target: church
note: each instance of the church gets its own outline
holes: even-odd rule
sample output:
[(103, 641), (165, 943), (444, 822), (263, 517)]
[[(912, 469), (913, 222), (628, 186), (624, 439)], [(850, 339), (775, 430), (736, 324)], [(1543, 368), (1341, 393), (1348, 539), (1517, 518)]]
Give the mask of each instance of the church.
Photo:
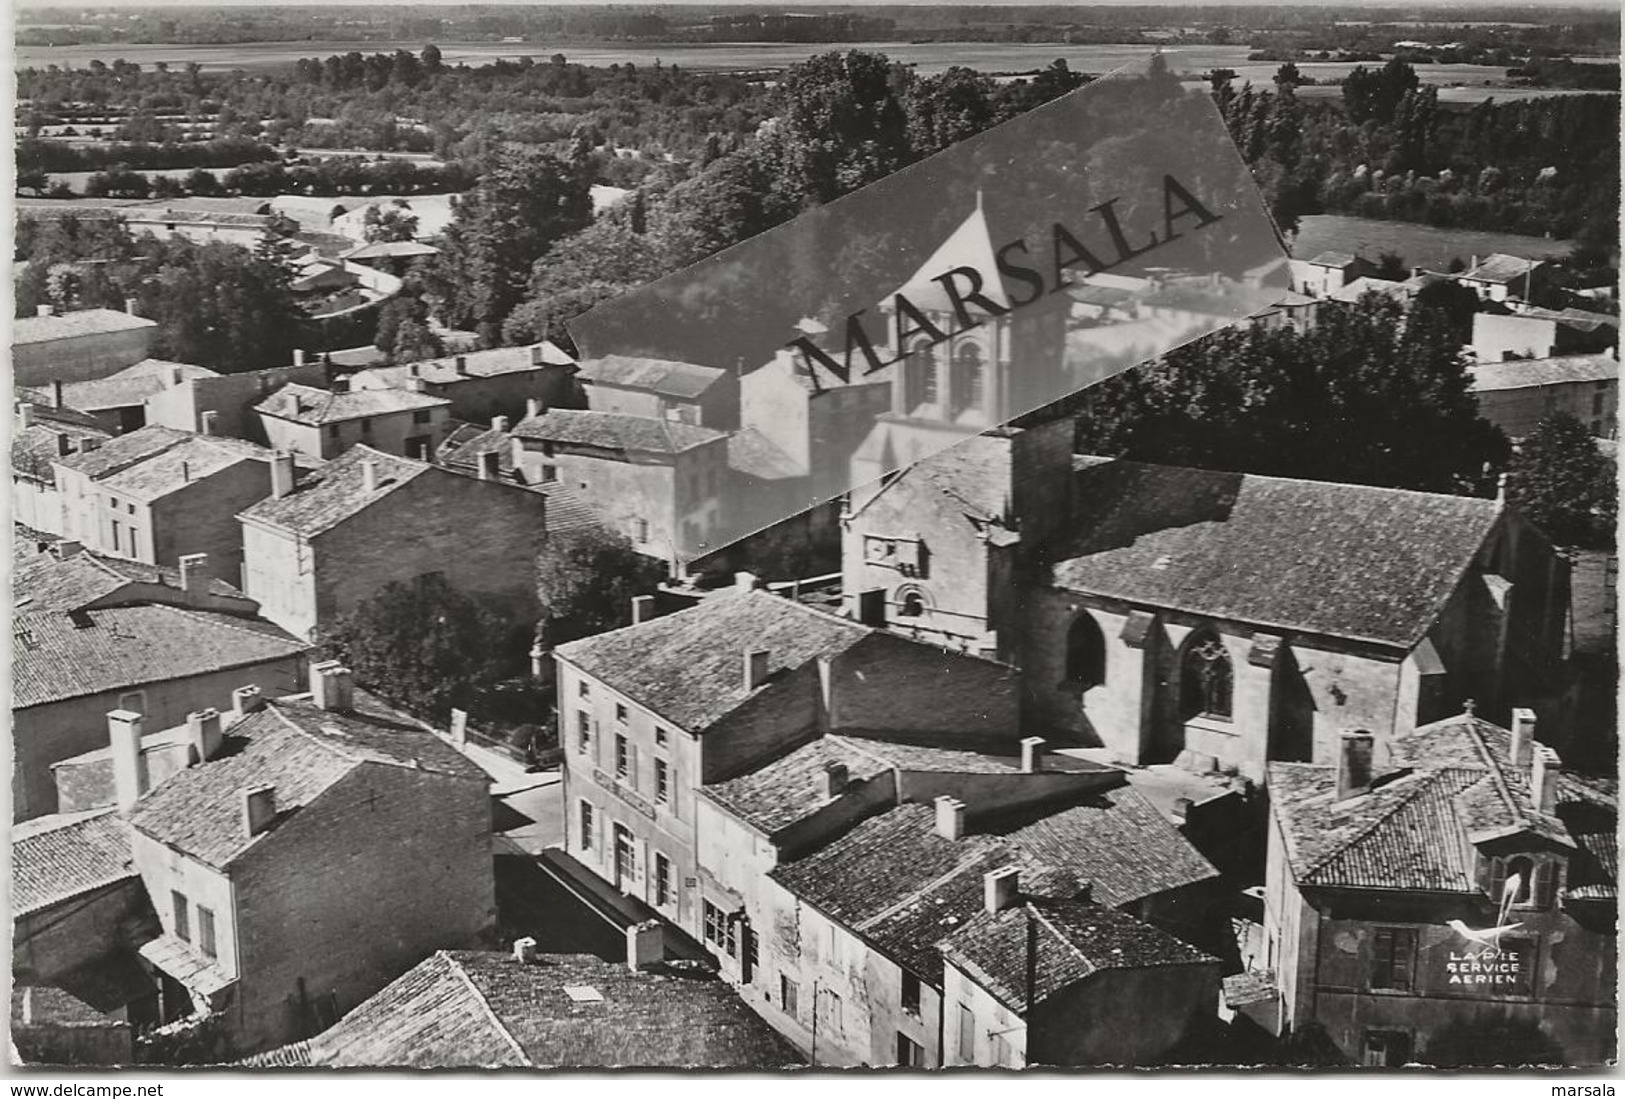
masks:
[(1172, 762), (1263, 782), (1267, 760), (1334, 763), (1342, 733), (1358, 728), (1386, 739), (1458, 711), (1467, 697), (1490, 719), (1505, 721), (1513, 706), (1553, 707), (1551, 681), (1567, 650), (1568, 567), (1541, 533), (1497, 500), (1172, 467), (1072, 454), (1073, 424), (1059, 420), (1029, 429), (1000, 428), (965, 440), (851, 496), (842, 517), (844, 610), (849, 616), (953, 648), (996, 657), (1021, 669), (1023, 724), (1058, 743), (1106, 747), (1114, 759), (1136, 765)]

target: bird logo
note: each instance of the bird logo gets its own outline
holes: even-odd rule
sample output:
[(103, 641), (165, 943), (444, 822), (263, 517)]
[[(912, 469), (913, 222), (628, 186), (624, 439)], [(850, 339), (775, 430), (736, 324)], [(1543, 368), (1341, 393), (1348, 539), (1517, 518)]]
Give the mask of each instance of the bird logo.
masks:
[(1459, 919), (1450, 919), (1446, 925), (1464, 938), (1481, 946), (1499, 951), (1501, 936), (1523, 926), (1522, 922), (1507, 922), (1513, 907), (1523, 890), (1523, 875), (1515, 872), (1504, 881), (1497, 919), (1497, 926), (1479, 930), (1470, 929)]

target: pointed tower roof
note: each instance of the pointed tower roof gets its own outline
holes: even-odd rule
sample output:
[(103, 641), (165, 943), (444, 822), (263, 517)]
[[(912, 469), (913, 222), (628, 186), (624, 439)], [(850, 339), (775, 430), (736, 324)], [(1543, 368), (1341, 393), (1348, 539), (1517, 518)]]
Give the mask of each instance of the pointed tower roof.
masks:
[[(1000, 307), (1010, 309), (1010, 302), (1000, 275), (982, 201), (981, 190), (977, 191), (977, 206), (943, 242), (896, 293), (902, 294), (923, 311), (947, 313), (953, 311), (953, 304), (937, 278), (956, 268), (965, 267), (975, 270), (981, 277), (981, 294)], [(962, 292), (970, 292), (968, 281), (961, 277), (955, 283)], [(972, 305), (968, 306), (974, 316), (985, 313)], [(882, 308), (889, 310), (892, 302), (889, 298)]]

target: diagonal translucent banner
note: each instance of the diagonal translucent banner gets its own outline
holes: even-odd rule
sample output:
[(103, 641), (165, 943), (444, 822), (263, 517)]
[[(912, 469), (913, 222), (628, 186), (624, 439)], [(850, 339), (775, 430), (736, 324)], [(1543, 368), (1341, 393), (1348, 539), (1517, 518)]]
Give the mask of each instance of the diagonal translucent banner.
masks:
[[(1211, 332), (1271, 307), (1285, 288), (1285, 251), (1255, 185), (1210, 97), (1155, 69), (1148, 74), (1115, 73), (650, 285), (600, 306), (570, 324), (590, 379), (598, 362), (639, 362), (648, 371), (675, 363), (722, 369), (737, 378), (737, 421), (665, 425), (662, 461), (726, 467), (723, 476), (671, 476), (672, 555), (686, 562)], [(606, 411), (574, 413), (565, 433), (581, 433), (580, 417), (627, 416)], [(634, 435), (619, 423), (609, 439)]]

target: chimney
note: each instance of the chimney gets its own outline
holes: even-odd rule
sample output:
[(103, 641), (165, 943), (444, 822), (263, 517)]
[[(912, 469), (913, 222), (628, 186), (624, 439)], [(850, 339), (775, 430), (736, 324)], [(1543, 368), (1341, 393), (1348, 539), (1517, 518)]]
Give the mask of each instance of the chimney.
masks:
[(625, 931), (628, 968), (634, 972), (649, 968), (664, 960), (664, 942), (663, 923), (657, 919), (652, 919), (628, 926)]
[(56, 437), (56, 448), (58, 456), (66, 456), (71, 453), (73, 449), (71, 439), (65, 434), (58, 434)]
[(54, 315), (54, 308), (52, 304), (48, 303), (42, 303), (36, 306), (36, 315), (40, 317), (48, 317)]
[(543, 345), (537, 344), (530, 347), (530, 362), (533, 367), (538, 367), (546, 365), (545, 352)]
[(345, 394), (350, 392), (352, 379), (350, 375), (340, 375), (333, 378), (331, 382), (331, 392), (335, 394)]
[(241, 791), (241, 807), (243, 830), (245, 837), (251, 838), (267, 830), (277, 813), (276, 805), (275, 786), (259, 785), (247, 788)]
[(632, 624), (639, 624), (654, 618), (654, 596), (646, 594), (632, 597), (631, 603)]
[(292, 365), (298, 367), (306, 365), (306, 353), (303, 349), (295, 348), (292, 352)]
[(742, 591), (755, 590), (759, 585), (758, 577), (753, 573), (746, 571), (736, 571), (734, 575), (735, 589)]
[(526, 936), (515, 940), (512, 946), (513, 955), (515, 962), (521, 965), (535, 964), (538, 959), (538, 944), (534, 937)]
[(102, 439), (94, 437), (83, 437), (78, 442), (78, 449), (80, 453), (89, 453), (101, 448)]
[(79, 541), (70, 539), (63, 539), (53, 543), (52, 550), (55, 557), (60, 561), (71, 559), (82, 551), (82, 545)]
[(746, 691), (752, 691), (759, 687), (768, 678), (770, 650), (746, 650), (744, 656), (744, 687)]
[(467, 356), (459, 354), (454, 357), (454, 367), (455, 373), (459, 376), (468, 376), (467, 361)]
[(526, 418), (533, 418), (541, 415), (544, 411), (542, 401), (537, 398), (528, 398), (526, 404)]
[(1555, 813), (1558, 799), (1558, 782), (1562, 769), (1560, 758), (1552, 748), (1538, 743), (1533, 746), (1533, 762), (1530, 774), (1531, 807), (1546, 813)]
[(35, 406), (27, 401), (19, 401), (16, 406), (16, 413), (17, 429), (22, 430), (31, 427), (35, 422)]
[(503, 433), (507, 433), (510, 425), (509, 417), (500, 415), (492, 418), (490, 426), (492, 431)]
[(210, 577), (207, 570), (209, 555), (204, 553), (183, 555), (178, 560), (181, 587), (185, 594), (188, 603), (200, 604), (206, 601), (209, 593)]
[(548, 678), (549, 664), (548, 658), (550, 650), (538, 639), (530, 649), (528, 654), (530, 661), (531, 677), (538, 680), (544, 680)]
[(421, 376), (421, 364), (416, 362), (409, 365), (409, 377), (413, 378), (417, 378)]
[(295, 472), (294, 455), (290, 452), (278, 451), (273, 453), (270, 464), (271, 482), (271, 497), (276, 498), (284, 498), (293, 491), (295, 482)]
[(252, 713), (259, 711), (264, 705), (264, 701), (261, 691), (256, 685), (249, 685), (235, 689), (232, 693), (233, 710), (238, 720)]
[(146, 763), (142, 750), (143, 716), (138, 713), (126, 710), (114, 710), (107, 714), (117, 804), (120, 811), (129, 811), (147, 790), (148, 778)]
[(1034, 736), (1025, 738), (1021, 742), (1021, 769), (1023, 773), (1037, 773), (1043, 771), (1043, 748), (1046, 742), (1043, 738)]
[(369, 494), (375, 492), (378, 486), (378, 464), (376, 460), (369, 459), (362, 462), (362, 487), (364, 492)]
[(58, 379), (51, 382), (51, 406), (59, 410), (65, 406), (64, 393), (64, 384), (62, 380)]
[(1531, 767), (1536, 726), (1536, 713), (1531, 709), (1523, 707), (1513, 708), (1510, 750), (1510, 763), (1516, 768), (1522, 769)]
[(214, 436), (218, 434), (218, 411), (208, 410), (200, 413), (200, 433), (205, 436)]
[(500, 480), (500, 453), (496, 451), (488, 451), (478, 454), (478, 477), (482, 480)]
[(833, 761), (826, 764), (823, 771), (824, 783), (824, 789), (823, 793), (825, 798), (835, 798), (846, 790), (849, 780), (849, 773), (846, 764), (839, 762)]
[(1010, 907), (1018, 897), (1019, 869), (1012, 865), (988, 872), (984, 876), (984, 908), (990, 914), (996, 914)]
[(182, 367), (178, 365), (172, 368), (170, 372), (171, 376), (171, 386), (179, 386), (184, 380), (184, 372)]
[(934, 798), (935, 812), (935, 830), (938, 835), (946, 839), (957, 841), (964, 836), (965, 804), (958, 799), (948, 795), (942, 795)]
[(1184, 827), (1189, 821), (1191, 812), (1194, 807), (1194, 801), (1186, 797), (1176, 797), (1172, 804), (1171, 814), (1172, 822), (1178, 827)]
[(190, 483), (190, 469), (189, 462), (183, 459), (180, 463), (180, 475), (183, 483)]
[(187, 718), (188, 740), (197, 764), (212, 758), (219, 752), (223, 738), (221, 714), (213, 707), (189, 713)]
[(1363, 731), (1345, 731), (1341, 737), (1337, 776), (1336, 800), (1340, 801), (1368, 792), (1371, 786), (1373, 777), (1373, 752), (1374, 738), (1371, 733)]
[(317, 707), (325, 711), (336, 712), (350, 712), (353, 708), (353, 672), (336, 660), (327, 660), (311, 664), (310, 675), (312, 700)]
[(130, 315), (137, 315), (138, 301), (136, 297), (130, 297), (125, 299), (124, 304), (124, 311)]
[(460, 749), (467, 745), (468, 711), (458, 708), (451, 709), (448, 732), (452, 744)]
[(428, 389), (428, 384), (426, 380), (418, 376), (414, 376), (408, 379), (407, 386), (408, 391), (419, 393), (426, 393)]

